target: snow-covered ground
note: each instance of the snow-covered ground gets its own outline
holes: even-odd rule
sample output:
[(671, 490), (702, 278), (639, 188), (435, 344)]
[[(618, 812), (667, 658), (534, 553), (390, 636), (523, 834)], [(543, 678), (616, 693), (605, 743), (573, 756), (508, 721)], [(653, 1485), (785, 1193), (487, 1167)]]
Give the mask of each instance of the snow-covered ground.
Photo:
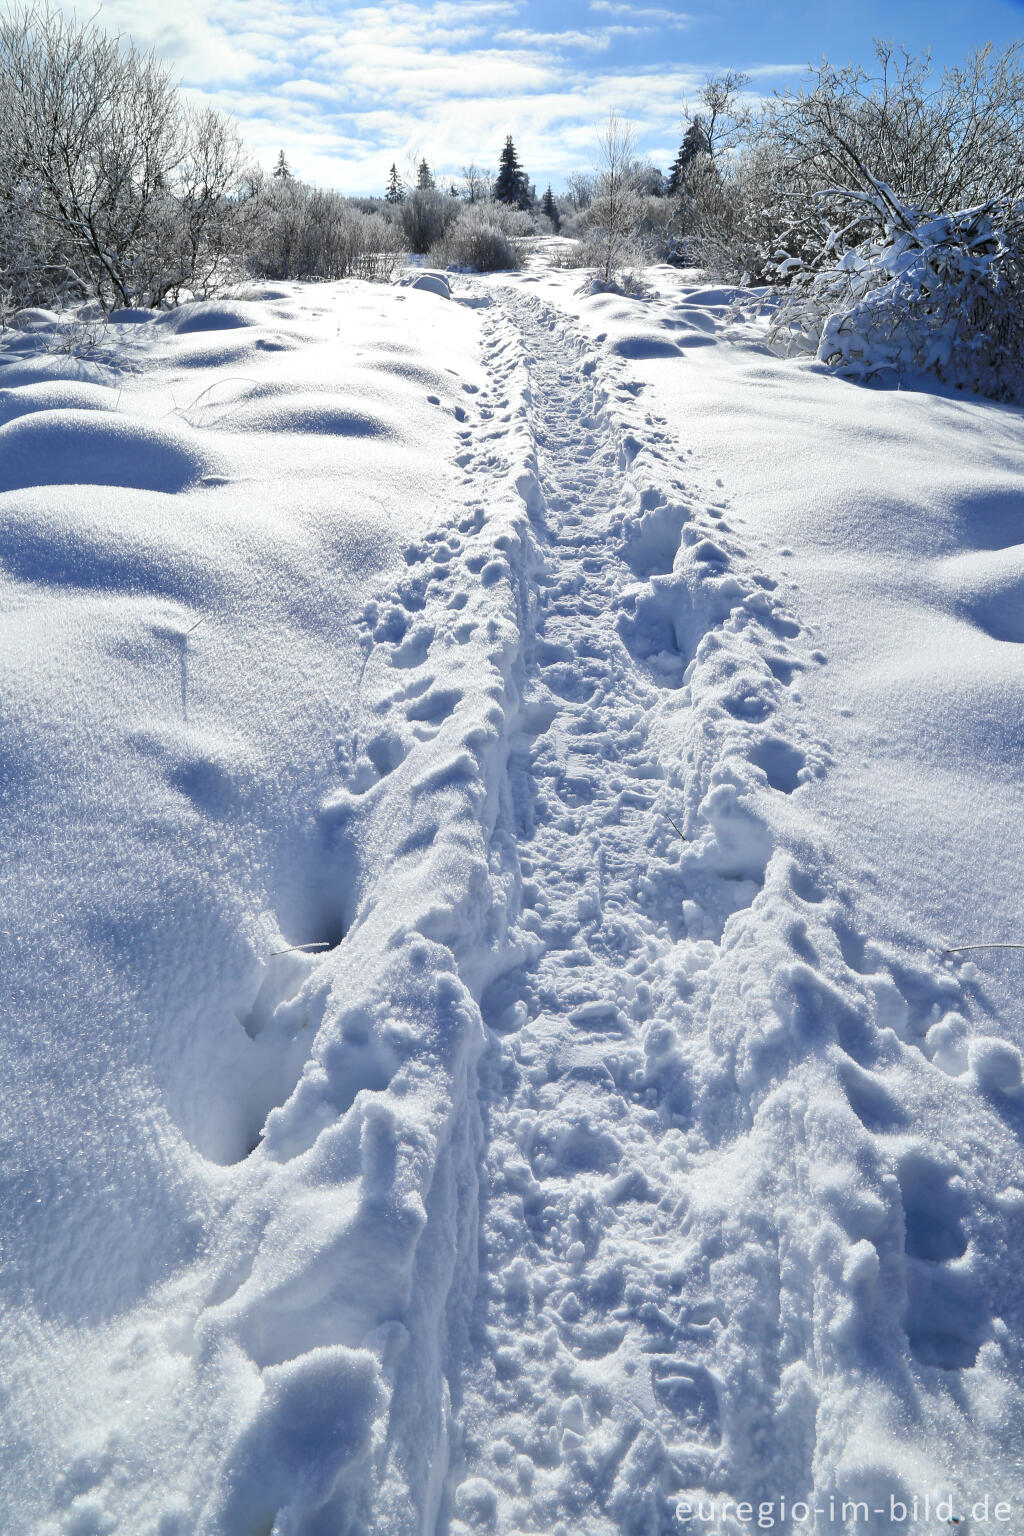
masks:
[(947, 947), (1024, 940), (1020, 903), (1024, 588), (1024, 412), (921, 390), (863, 389), (767, 353), (753, 328), (729, 326), (731, 295), (658, 268), (647, 297), (581, 292), (579, 272), (526, 273), (402, 287), (284, 285), (163, 315), (123, 314), (83, 359), (43, 314), (0, 343), (0, 557), (4, 831), (0, 1158), (0, 1502), (5, 1536), (575, 1536), (1015, 1530), (1024, 1520), (1023, 952)]

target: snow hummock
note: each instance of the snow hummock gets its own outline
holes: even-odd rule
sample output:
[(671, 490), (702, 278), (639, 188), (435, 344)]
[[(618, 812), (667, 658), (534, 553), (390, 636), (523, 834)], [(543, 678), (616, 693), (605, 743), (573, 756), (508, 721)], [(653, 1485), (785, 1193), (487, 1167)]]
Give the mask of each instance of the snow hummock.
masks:
[(1023, 416), (1005, 407), (922, 391), (862, 389), (770, 354), (758, 329), (735, 324), (731, 293), (664, 269), (640, 295), (581, 290), (579, 273), (535, 271), (435, 286), (267, 285), (144, 321), (132, 312), (76, 357), (57, 317), (34, 312), (0, 349), (0, 557), (4, 682), (3, 1208), (0, 1474), (11, 1529), (39, 1536), (274, 1536), (748, 1531), (744, 1500), (794, 1531), (793, 1502), (819, 1507), (815, 1532), (862, 1529), (830, 1504), (866, 1500), (877, 1531), (934, 1532), (938, 1500), (1019, 1504), (1022, 1011), (1014, 951), (947, 953), (957, 943), (1019, 940)]

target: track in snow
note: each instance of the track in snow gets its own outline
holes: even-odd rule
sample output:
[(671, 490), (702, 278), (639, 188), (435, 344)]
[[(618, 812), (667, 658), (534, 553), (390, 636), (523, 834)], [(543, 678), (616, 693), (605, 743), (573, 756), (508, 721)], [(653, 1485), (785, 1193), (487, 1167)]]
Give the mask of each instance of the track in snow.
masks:
[[(632, 391), (603, 376), (585, 339), (529, 297), (508, 298), (508, 317), (492, 323), (489, 360), (500, 375), (525, 366), (537, 481), (525, 488), (541, 563), (524, 651), (520, 725), (509, 760), (509, 825), (518, 845), (523, 890), (518, 934), (526, 959), (490, 983), (480, 1002), (493, 1045), (481, 1072), (488, 1135), (481, 1236), (482, 1285), (462, 1408), (464, 1464), (453, 1513), (471, 1529), (559, 1529), (652, 1530), (674, 1517), (663, 1496), (673, 1488), (705, 1486), (719, 1456), (723, 1432), (713, 1350), (721, 1308), (706, 1285), (681, 1269), (676, 1241), (685, 1194), (685, 1135), (693, 1126), (692, 1079), (672, 1024), (689, 987), (674, 951), (687, 932), (681, 916), (686, 863), (692, 926), (719, 939), (724, 920), (761, 890), (769, 845), (763, 828), (723, 785), (720, 835), (701, 846), (692, 811), (707, 785), (698, 742), (691, 781), (653, 736), (664, 709), (690, 711), (682, 680), (701, 640), (743, 597), (725, 544), (720, 510), (694, 517), (692, 501), (663, 468), (646, 478), (630, 470), (641, 445), (617, 416), (616, 393), (637, 414)], [(758, 731), (783, 687), (768, 670), (734, 689), (736, 731), (780, 791), (792, 792), (811, 756), (802, 746)], [(778, 674), (793, 676), (800, 666), (788, 643), (799, 630), (753, 586)], [(673, 577), (685, 525), (693, 575)], [(669, 434), (647, 417), (645, 459)]]
[[(490, 1044), (479, 1071), (487, 1147), (480, 1193), (480, 1283), (461, 1358), (449, 1370), (458, 1429), (444, 1530), (655, 1536), (682, 1530), (679, 1500), (828, 1501), (911, 1497), (927, 1482), (967, 1497), (979, 1412), (949, 1394), (992, 1335), (993, 1293), (1009, 1308), (989, 1194), (1012, 1175), (1015, 1153), (990, 1114), (986, 1158), (962, 1165), (948, 1084), (963, 1073), (964, 992), (948, 965), (891, 951), (858, 931), (849, 898), (804, 824), (786, 821), (789, 797), (827, 773), (831, 756), (803, 722), (800, 677), (827, 661), (729, 528), (725, 503), (701, 507), (679, 478), (680, 444), (643, 407), (639, 387), (578, 328), (518, 287), (494, 292), (485, 352), (495, 379), (493, 398), (467, 436), (467, 483), (479, 483), (496, 453), (520, 454), (536, 559), (523, 573), (518, 691), (504, 804), (492, 838), (492, 862), (520, 871), (508, 966), (479, 993)], [(930, 1436), (907, 1481), (904, 1402), (928, 1392)], [(1012, 1431), (1007, 1427), (989, 1482), (1012, 1464)]]

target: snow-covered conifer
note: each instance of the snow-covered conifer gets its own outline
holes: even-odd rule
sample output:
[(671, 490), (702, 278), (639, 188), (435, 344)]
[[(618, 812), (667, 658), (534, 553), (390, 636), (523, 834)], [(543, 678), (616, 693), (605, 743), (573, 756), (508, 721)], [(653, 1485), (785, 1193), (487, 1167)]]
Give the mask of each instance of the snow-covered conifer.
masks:
[(402, 203), (405, 199), (405, 188), (402, 179), (397, 170), (396, 165), (393, 161), (389, 174), (385, 196), (385, 201), (392, 205)]
[(510, 133), (506, 139), (500, 158), (498, 175), (494, 185), (494, 200), (524, 209), (531, 205), (531, 193), (529, 179), (521, 165)]
[(681, 191), (687, 170), (698, 155), (710, 153), (701, 118), (697, 116), (689, 124), (676, 157), (669, 171), (666, 188), (668, 195), (678, 195)]
[(553, 195), (552, 189), (549, 184), (541, 203), (541, 211), (549, 218), (556, 233), (560, 224), (560, 216)]

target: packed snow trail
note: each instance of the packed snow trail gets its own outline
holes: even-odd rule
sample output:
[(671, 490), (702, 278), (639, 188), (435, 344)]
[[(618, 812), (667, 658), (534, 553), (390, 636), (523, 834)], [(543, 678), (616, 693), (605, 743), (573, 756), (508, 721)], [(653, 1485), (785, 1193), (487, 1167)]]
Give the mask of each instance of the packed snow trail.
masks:
[[(822, 851), (799, 834), (799, 867), (779, 836), (786, 798), (828, 769), (829, 753), (801, 722), (799, 676), (827, 660), (735, 543), (721, 507), (700, 508), (678, 478), (672, 433), (636, 405), (637, 385), (599, 361), (583, 332), (521, 289), (497, 296), (484, 349), (505, 411), (516, 394), (531, 428), (521, 480), (537, 553), (519, 662), (521, 698), (509, 759), (507, 804), (495, 835), (515, 840), (521, 883), (514, 947), (525, 957), (490, 983), (479, 1000), (491, 1043), (480, 1067), (487, 1148), (481, 1191), (481, 1283), (455, 1402), (463, 1436), (450, 1505), (451, 1530), (646, 1535), (703, 1527), (725, 1498), (759, 1505), (785, 1530), (795, 1501), (806, 1500), (822, 1531), (846, 1529), (843, 1507), (865, 1499), (873, 1513), (922, 1490), (968, 1495), (963, 1454), (971, 1418), (940, 1387), (925, 1447), (903, 1403), (917, 1365), (931, 1377), (973, 1365), (988, 1329), (982, 1286), (955, 1266), (967, 1246), (957, 1162), (931, 1138), (908, 1137), (894, 1157), (876, 1144), (911, 1128), (884, 1075), (906, 1073), (900, 1040), (934, 1026), (930, 1055), (955, 1052), (961, 989), (941, 966), (891, 965), (855, 933)], [(1007, 1496), (1018, 1406), (1002, 1429), (1004, 1463), (996, 1484)], [(933, 1122), (947, 1119), (942, 1070), (929, 1083)], [(1014, 1149), (1004, 1139), (990, 1191), (1013, 1175)], [(743, 1529), (725, 1512), (715, 1529)]]
[[(512, 813), (523, 881), (522, 944), (532, 958), (494, 981), (482, 997), (483, 1018), (499, 1040), (483, 1069), (489, 1139), (483, 1243), (486, 1278), (477, 1340), (488, 1347), (466, 1383), (467, 1474), (453, 1507), (469, 1526), (498, 1517), (497, 1488), (512, 1493), (511, 1530), (528, 1504), (545, 1529), (586, 1519), (599, 1530), (653, 1530), (674, 1517), (662, 1496), (676, 1487), (705, 1487), (722, 1442), (722, 1415), (709, 1341), (727, 1320), (705, 1281), (692, 1284), (668, 1246), (682, 1214), (694, 1085), (671, 1021), (691, 984), (673, 957), (689, 896), (689, 927), (714, 934), (760, 890), (770, 844), (762, 821), (741, 805), (728, 774), (720, 774), (709, 814), (716, 836), (702, 843), (696, 815), (708, 789), (708, 767), (749, 745), (757, 747), (790, 791), (812, 757), (805, 745), (757, 730), (778, 704), (783, 689), (767, 669), (753, 673), (736, 637), (732, 730), (705, 729), (690, 783), (652, 735), (667, 694), (673, 711), (693, 706), (678, 690), (701, 639), (743, 599), (761, 620), (776, 672), (791, 675), (804, 665), (791, 646), (799, 628), (766, 594), (767, 582), (744, 589), (733, 573), (720, 515), (699, 516), (671, 473), (642, 474), (634, 460), (666, 436), (648, 417), (642, 440), (616, 416), (612, 382), (600, 376), (587, 340), (529, 298), (519, 298), (490, 346), (500, 374), (523, 370), (536, 450), (536, 482), (525, 487), (541, 558), (533, 627), (524, 649), (523, 727), (510, 762)], [(683, 956), (698, 974), (714, 959), (713, 940)], [(756, 1356), (775, 1341), (759, 1327), (751, 1390), (764, 1397)], [(672, 575), (682, 545), (684, 569)]]

